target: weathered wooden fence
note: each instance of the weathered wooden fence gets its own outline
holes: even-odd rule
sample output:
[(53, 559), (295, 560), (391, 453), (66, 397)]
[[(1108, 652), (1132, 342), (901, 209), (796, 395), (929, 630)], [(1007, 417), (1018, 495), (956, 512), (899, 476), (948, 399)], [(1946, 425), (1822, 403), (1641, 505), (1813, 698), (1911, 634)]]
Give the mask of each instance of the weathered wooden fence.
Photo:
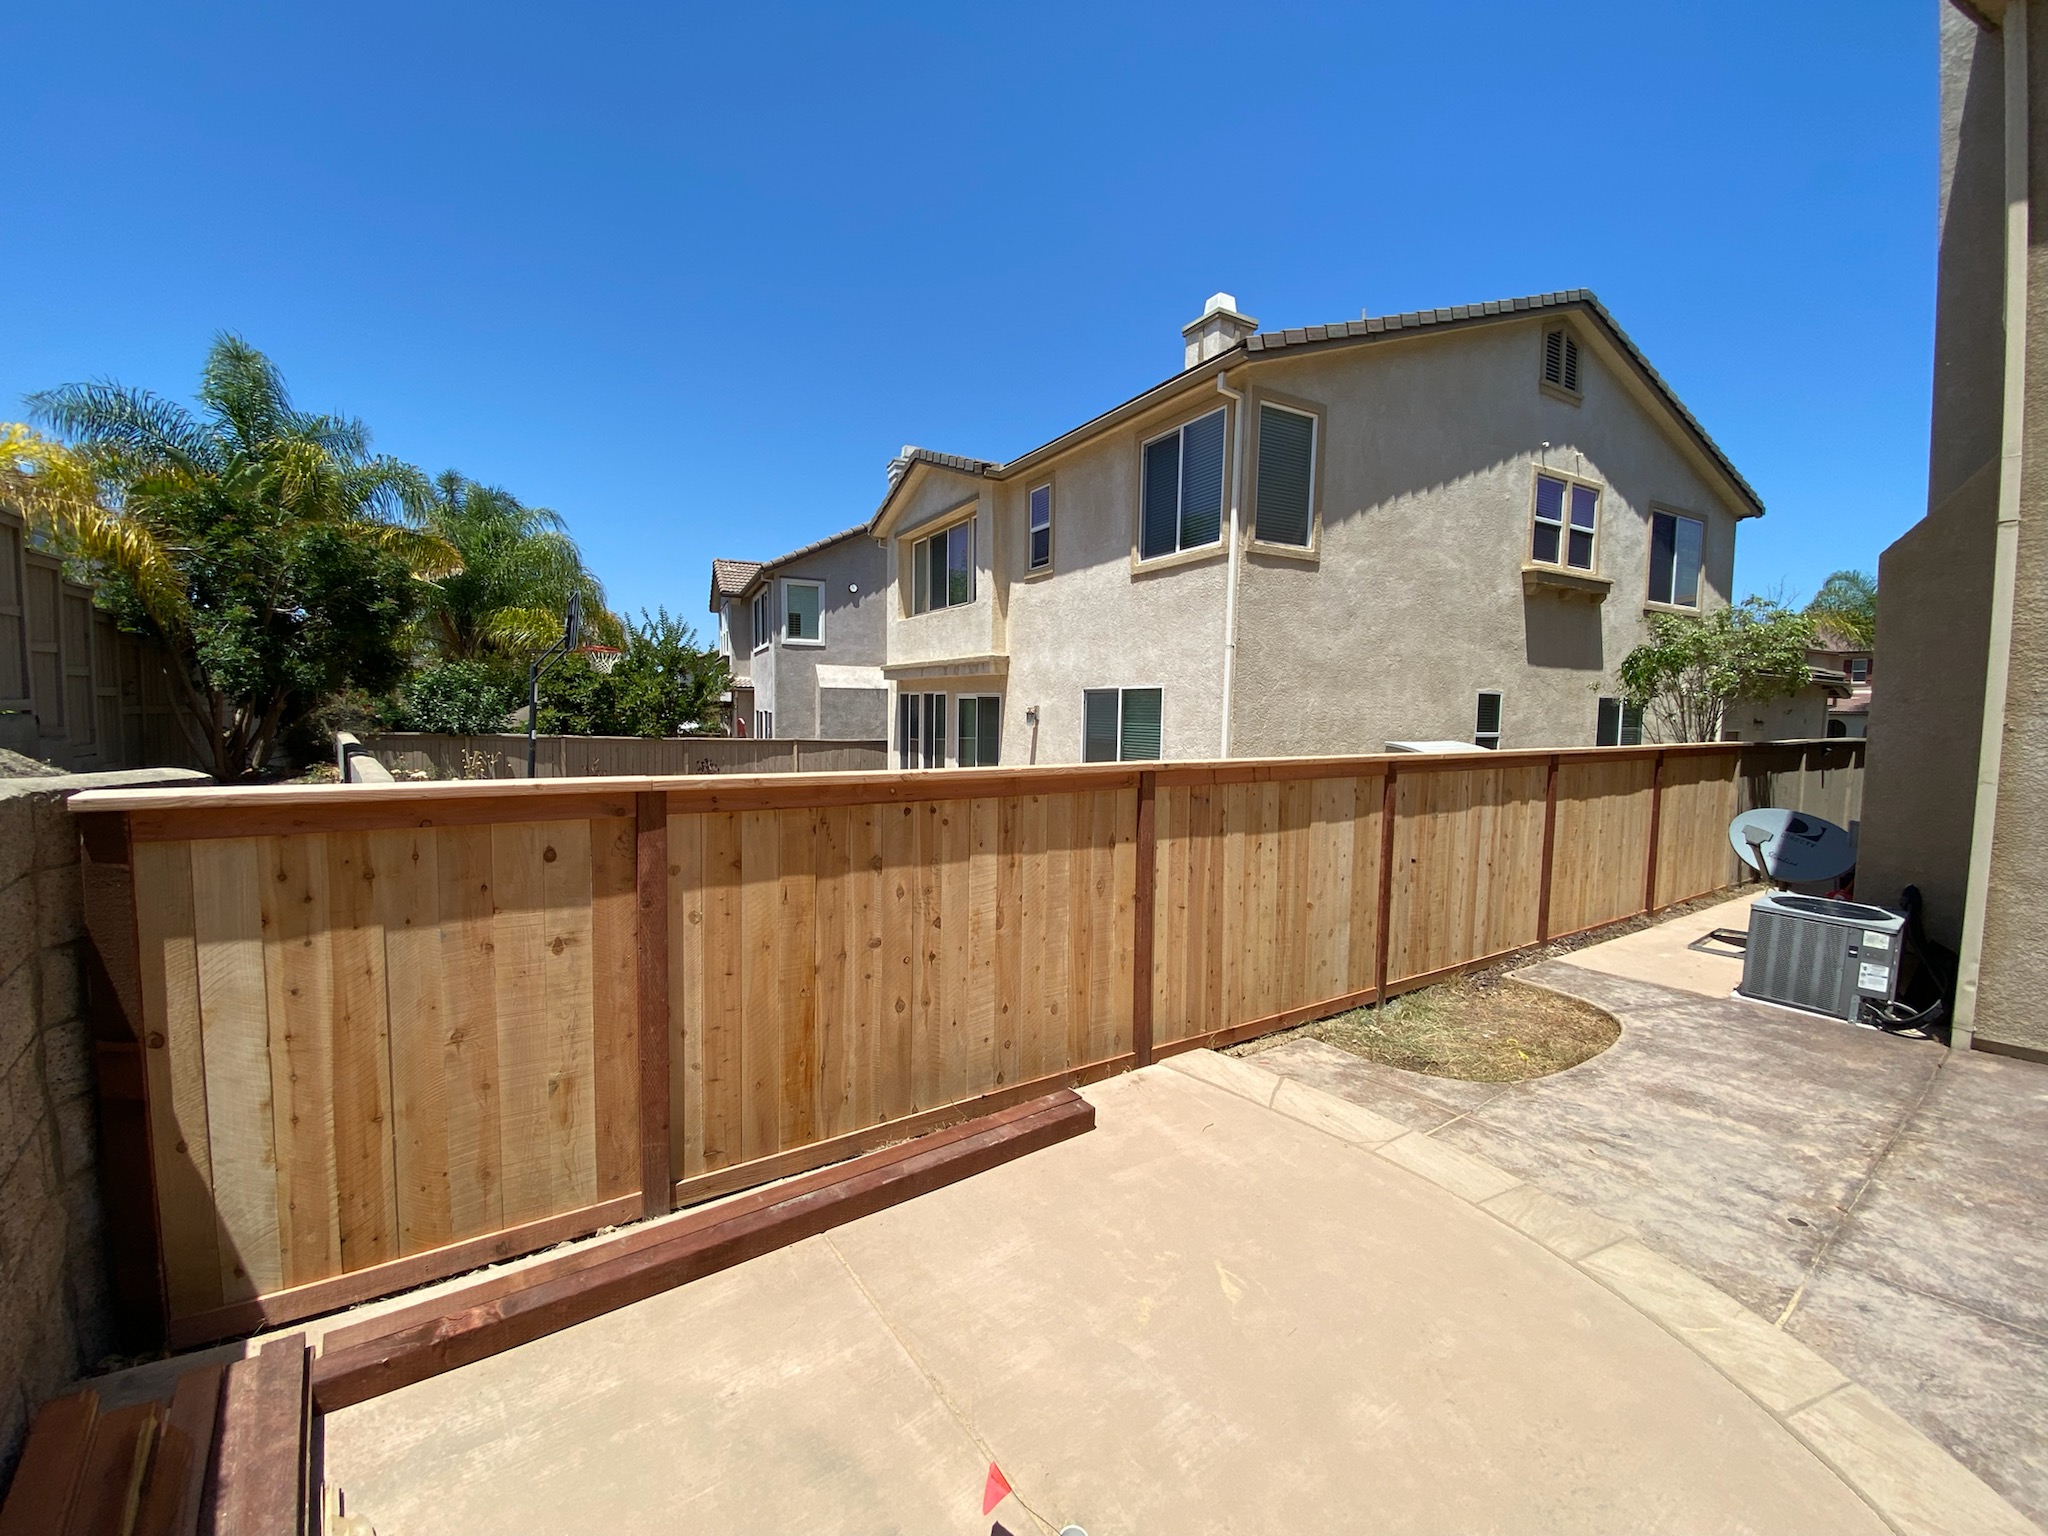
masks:
[[(886, 741), (709, 737), (642, 738), (634, 737), (540, 736), (536, 744), (536, 775), (546, 778), (635, 776), (658, 777), (708, 773), (758, 773), (880, 771), (888, 765)], [(363, 736), (363, 746), (390, 770), (427, 774), (434, 779), (522, 779), (526, 777), (526, 737), (514, 734), (468, 736), (425, 733), (380, 733)]]
[(201, 766), (175, 717), (162, 655), (154, 646), (118, 630), (110, 616), (95, 609), (92, 588), (67, 579), (59, 557), (32, 544), (20, 515), (0, 506), (0, 745), (75, 772), (139, 766)]
[(1719, 889), (1736, 876), (1726, 833), (1757, 746), (1715, 746), (877, 774), (112, 792), (79, 796), (89, 919), (97, 950), (101, 1078), (113, 1121), (145, 1109), (148, 1153), (129, 1171), (149, 1212), (115, 1240), (145, 1254), (125, 1299), (185, 1343), (305, 1315), (819, 1164), (1001, 1104), (1148, 1063), (1160, 1052), (1225, 1043), (1415, 986), (1540, 941)]

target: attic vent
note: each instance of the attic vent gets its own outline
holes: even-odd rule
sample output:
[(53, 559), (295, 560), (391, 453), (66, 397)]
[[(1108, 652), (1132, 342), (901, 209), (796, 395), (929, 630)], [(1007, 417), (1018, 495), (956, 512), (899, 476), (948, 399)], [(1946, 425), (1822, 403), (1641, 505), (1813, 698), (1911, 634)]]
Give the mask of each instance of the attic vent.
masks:
[(1543, 378), (1546, 382), (1573, 393), (1579, 393), (1579, 355), (1576, 341), (1564, 328), (1556, 328), (1545, 333)]

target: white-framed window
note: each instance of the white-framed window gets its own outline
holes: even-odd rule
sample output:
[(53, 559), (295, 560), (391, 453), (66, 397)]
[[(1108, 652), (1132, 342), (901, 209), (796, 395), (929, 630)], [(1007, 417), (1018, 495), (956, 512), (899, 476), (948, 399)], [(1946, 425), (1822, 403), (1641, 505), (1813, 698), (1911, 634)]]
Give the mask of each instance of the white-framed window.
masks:
[(1028, 506), (1029, 540), (1028, 568), (1033, 571), (1049, 569), (1051, 563), (1052, 541), (1052, 485), (1048, 483), (1030, 489)]
[(1870, 674), (1870, 658), (1860, 656), (1847, 659), (1845, 667), (1846, 675), (1852, 683), (1860, 685), (1868, 681)]
[(1699, 607), (1705, 525), (1702, 519), (1664, 511), (1653, 511), (1648, 594), (1650, 601), (1684, 607)]
[(1307, 548), (1312, 543), (1317, 417), (1311, 412), (1263, 401), (1259, 406), (1254, 537), (1264, 543)]
[(1220, 408), (1144, 443), (1142, 451), (1140, 558), (1151, 559), (1221, 543), (1226, 411)]
[(782, 585), (784, 624), (784, 641), (797, 644), (818, 645), (823, 644), (822, 623), (822, 583), (814, 580), (784, 579)]
[(975, 548), (975, 520), (971, 517), (913, 542), (911, 549), (911, 610), (913, 614), (973, 603), (976, 593)]
[(774, 607), (771, 589), (765, 588), (752, 601), (751, 612), (752, 634), (752, 649), (757, 652), (768, 647), (772, 641), (774, 626)]
[(1000, 755), (1002, 701), (1000, 696), (962, 696), (957, 703), (958, 725), (956, 740), (956, 762), (959, 767), (998, 766)]
[(1156, 688), (1094, 689), (1084, 691), (1084, 762), (1160, 760), (1163, 690)]
[(1616, 697), (1602, 697), (1598, 701), (1596, 732), (1596, 746), (1637, 746), (1643, 743), (1643, 708)]
[(1498, 690), (1481, 690), (1477, 694), (1473, 742), (1482, 748), (1499, 749), (1502, 737), (1502, 693)]
[(756, 709), (754, 713), (754, 735), (761, 739), (774, 739), (774, 724), (772, 711)]
[(1536, 476), (1531, 551), (1532, 561), (1587, 571), (1594, 570), (1600, 496), (1598, 487), (1548, 471), (1539, 471)]
[(920, 768), (936, 768), (945, 766), (947, 695), (940, 693), (920, 693), (906, 691), (898, 693), (897, 740), (899, 768), (906, 770)]
[(1560, 326), (1546, 330), (1543, 340), (1542, 378), (1544, 383), (1575, 395), (1580, 393), (1580, 365), (1578, 344), (1568, 328)]

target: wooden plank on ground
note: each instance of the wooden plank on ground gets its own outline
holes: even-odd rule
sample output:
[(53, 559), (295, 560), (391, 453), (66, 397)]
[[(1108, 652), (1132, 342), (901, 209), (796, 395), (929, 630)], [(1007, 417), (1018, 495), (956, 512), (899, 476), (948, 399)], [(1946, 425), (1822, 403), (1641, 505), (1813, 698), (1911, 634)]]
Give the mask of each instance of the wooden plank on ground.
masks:
[(0, 1536), (60, 1536), (69, 1518), (91, 1452), (98, 1413), (98, 1396), (92, 1389), (86, 1389), (45, 1402), (36, 1413), (0, 1514)]
[(100, 1414), (94, 1427), (92, 1442), (64, 1530), (65, 1536), (129, 1536), (137, 1513), (163, 1410), (157, 1402), (142, 1402)]
[(222, 1387), (215, 1469), (202, 1512), (201, 1529), (222, 1536), (302, 1536), (305, 1511), (308, 1440), (308, 1352), (302, 1334), (268, 1342), (259, 1354), (230, 1363)]
[(995, 1125), (972, 1122), (915, 1143), (899, 1155), (869, 1163), (861, 1159), (796, 1192), (765, 1191), (766, 1199), (737, 1212), (713, 1211), (703, 1223), (678, 1222), (674, 1233), (574, 1272), (528, 1281), (521, 1272), (517, 1289), (489, 1296), (462, 1310), (424, 1318), (404, 1330), (351, 1345), (332, 1344), (315, 1367), (313, 1389), (321, 1411), (332, 1411), (490, 1356), (946, 1185), (1090, 1129), (1094, 1120), (1093, 1107), (1069, 1092), (1034, 1102), (1031, 1112)]

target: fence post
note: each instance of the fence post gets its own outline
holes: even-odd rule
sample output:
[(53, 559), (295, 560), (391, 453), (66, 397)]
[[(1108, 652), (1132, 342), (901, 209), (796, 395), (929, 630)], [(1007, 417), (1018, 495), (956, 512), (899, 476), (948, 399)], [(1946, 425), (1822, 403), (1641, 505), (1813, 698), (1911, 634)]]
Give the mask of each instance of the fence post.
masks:
[(637, 1059), (643, 1217), (665, 1214), (673, 1208), (670, 1111), (671, 1097), (669, 1037), (670, 1004), (668, 811), (666, 792), (654, 791), (636, 795), (637, 847), (636, 871)]
[(1377, 917), (1374, 1002), (1383, 1004), (1387, 994), (1390, 945), (1390, 926), (1394, 832), (1396, 809), (1396, 769), (1390, 761), (1384, 774)]
[(1661, 800), (1665, 753), (1659, 750), (1654, 759), (1651, 806), (1646, 860), (1643, 911), (1650, 914), (1656, 907), (1656, 886), (1658, 867), (1658, 848), (1661, 825)]
[(1539, 943), (1547, 942), (1550, 931), (1559, 756), (1553, 752), (1548, 758), (1546, 780), (1537, 925), (1537, 939)]
[(1146, 770), (1139, 775), (1136, 818), (1136, 867), (1133, 912), (1133, 989), (1132, 1040), (1136, 1067), (1151, 1065), (1153, 1057), (1154, 939), (1155, 914), (1154, 909), (1156, 857), (1156, 772)]

